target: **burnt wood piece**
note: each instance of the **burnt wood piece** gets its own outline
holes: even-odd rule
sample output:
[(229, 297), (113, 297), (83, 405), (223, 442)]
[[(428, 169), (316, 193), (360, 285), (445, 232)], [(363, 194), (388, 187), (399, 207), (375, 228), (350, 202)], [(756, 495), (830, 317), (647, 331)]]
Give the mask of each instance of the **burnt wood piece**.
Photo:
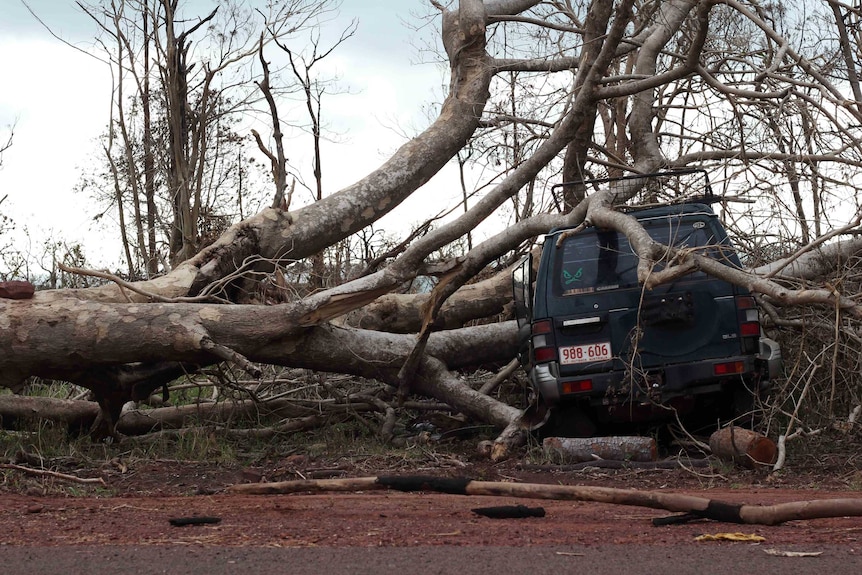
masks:
[(471, 509), (472, 512), (478, 515), (495, 519), (523, 518), (534, 517), (544, 517), (546, 513), (544, 507), (529, 507), (522, 505), (506, 505), (504, 506), (497, 506)]
[(222, 518), (209, 516), (201, 516), (197, 517), (187, 517), (173, 518), (169, 519), (170, 524), (177, 527), (196, 525), (216, 524), (220, 523), (221, 519)]

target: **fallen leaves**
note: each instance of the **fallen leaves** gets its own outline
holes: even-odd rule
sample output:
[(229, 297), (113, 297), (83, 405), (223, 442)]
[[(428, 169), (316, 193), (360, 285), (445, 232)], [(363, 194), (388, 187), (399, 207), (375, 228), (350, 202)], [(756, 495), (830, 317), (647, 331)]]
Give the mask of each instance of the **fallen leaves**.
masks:
[(766, 540), (764, 537), (754, 534), (746, 534), (738, 532), (733, 533), (727, 533), (705, 534), (695, 537), (695, 541), (701, 542), (708, 541), (725, 541), (748, 542), (762, 542)]

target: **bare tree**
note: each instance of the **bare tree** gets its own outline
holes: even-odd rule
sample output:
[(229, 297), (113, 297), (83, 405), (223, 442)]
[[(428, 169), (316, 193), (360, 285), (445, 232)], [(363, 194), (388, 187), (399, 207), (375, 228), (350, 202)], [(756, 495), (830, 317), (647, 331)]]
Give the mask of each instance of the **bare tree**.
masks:
[(244, 207), (240, 203), (257, 197), (244, 136), (233, 129), (255, 100), (248, 79), (256, 51), (258, 25), (280, 30), (275, 38), (294, 33), (326, 8), (326, 3), (312, 3), (296, 0), (275, 6), (266, 14), (254, 11), (243, 1), (224, 3), (209, 13), (188, 18), (188, 4), (179, 0), (152, 2), (125, 0), (90, 6), (79, 4), (102, 30), (100, 41), (111, 67), (114, 83), (110, 127), (104, 141), (109, 148), (104, 186), (98, 176), (89, 180), (89, 189), (106, 188), (102, 195), (117, 209), (125, 239), (129, 277), (136, 277), (142, 267), (150, 277), (199, 251), (218, 236)]
[[(12, 219), (5, 215), (0, 210), (0, 237), (2, 237), (15, 227)], [(0, 169), (2, 169), (3, 161), (3, 153), (11, 147), (14, 134), (14, 127), (10, 127), (8, 138), (0, 147)], [(7, 253), (12, 246), (11, 242), (5, 241), (0, 244), (0, 260), (5, 259)], [(3, 195), (0, 199), (0, 207), (6, 200), (8, 195)]]

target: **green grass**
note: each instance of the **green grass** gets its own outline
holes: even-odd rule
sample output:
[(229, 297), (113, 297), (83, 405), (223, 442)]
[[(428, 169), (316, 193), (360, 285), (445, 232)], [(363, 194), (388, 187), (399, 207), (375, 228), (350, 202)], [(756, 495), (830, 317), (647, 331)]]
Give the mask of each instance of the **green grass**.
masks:
[(126, 449), (131, 448), (131, 452), (135, 457), (159, 459), (169, 459), (183, 461), (201, 461), (224, 464), (233, 463), (239, 460), (237, 443), (226, 437), (215, 428), (193, 427), (173, 433), (173, 432), (157, 435), (154, 440), (143, 443), (131, 438), (126, 442), (121, 443), (118, 447)]

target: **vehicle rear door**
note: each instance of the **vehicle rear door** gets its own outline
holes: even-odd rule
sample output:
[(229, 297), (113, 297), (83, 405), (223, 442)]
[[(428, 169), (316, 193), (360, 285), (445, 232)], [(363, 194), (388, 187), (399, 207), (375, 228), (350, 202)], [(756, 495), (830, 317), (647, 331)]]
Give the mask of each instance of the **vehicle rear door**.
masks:
[[(556, 255), (551, 285), (555, 334), (559, 352), (560, 374), (564, 376), (631, 367), (648, 370), (670, 364), (733, 356), (740, 352), (738, 320), (734, 298), (737, 290), (730, 284), (697, 272), (648, 291), (638, 285), (636, 272), (638, 260), (625, 236), (614, 231), (592, 230), (567, 239)], [(660, 218), (643, 222), (650, 235), (660, 243), (698, 250), (713, 257), (724, 257), (728, 252), (713, 232), (709, 218), (688, 216), (684, 218)]]

